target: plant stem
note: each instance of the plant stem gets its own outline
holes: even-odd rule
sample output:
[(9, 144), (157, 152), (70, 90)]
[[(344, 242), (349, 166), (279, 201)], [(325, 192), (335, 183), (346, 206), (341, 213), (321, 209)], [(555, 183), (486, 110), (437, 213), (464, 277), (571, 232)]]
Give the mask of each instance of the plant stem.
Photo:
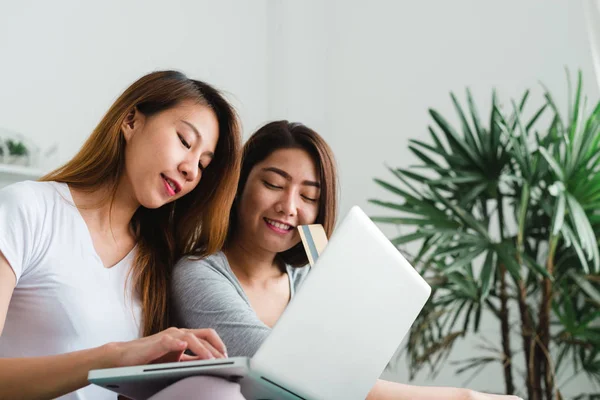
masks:
[[(545, 390), (545, 396), (547, 400), (553, 400), (554, 384), (552, 365), (548, 355), (544, 354), (544, 350), (548, 351), (550, 338), (549, 325), (549, 317), (552, 298), (552, 284), (549, 278), (544, 278), (542, 289), (542, 296), (539, 319), (538, 334), (540, 342), (536, 350), (537, 360), (536, 364), (542, 367), (538, 376), (539, 384), (541, 387), (542, 372), (544, 376)], [(549, 275), (552, 276), (554, 268), (554, 257), (558, 241), (558, 237), (552, 236), (549, 242), (549, 251), (546, 266)]]
[[(499, 263), (500, 283), (500, 303), (501, 301), (500, 313), (502, 340), (502, 346), (504, 354), (503, 367), (505, 382), (505, 386), (506, 394), (513, 394), (515, 390), (512, 373), (512, 354), (510, 342), (510, 333), (509, 320), (508, 301), (506, 279), (506, 268), (503, 263)], [(499, 191), (498, 192), (497, 201), (500, 236), (500, 242), (504, 242), (504, 221), (503, 198)]]
[[(533, 367), (530, 362), (532, 338), (534, 333), (534, 327), (526, 300), (527, 296), (527, 290), (524, 278), (520, 276), (516, 283), (518, 287), (517, 293), (521, 325), (521, 333), (526, 373), (527, 399), (534, 399), (533, 390), (534, 382)], [(519, 266), (523, 265), (522, 253), (525, 251), (524, 244), (524, 233), (525, 227), (520, 217), (519, 229), (517, 237), (517, 250), (516, 255)], [(535, 260), (536, 255), (533, 256)]]
[[(527, 301), (527, 294), (526, 277), (521, 276), (516, 280), (518, 301), (521, 324), (521, 332), (526, 373), (527, 399), (534, 399), (534, 392), (533, 388), (535, 383), (534, 374), (532, 346), (532, 340), (535, 333), (534, 326)], [(530, 195), (530, 185), (527, 181), (522, 187), (521, 198), (521, 207), (519, 213), (518, 222), (517, 249), (516, 254), (518, 265), (523, 267), (523, 254), (525, 250), (524, 242), (527, 211)], [(537, 246), (540, 242), (536, 241), (533, 258), (537, 259)]]
[[(527, 399), (534, 399), (533, 391), (534, 383), (535, 383), (532, 365), (531, 366), (529, 360), (531, 353), (532, 335), (534, 334), (534, 330), (526, 300), (527, 294), (525, 284), (522, 280), (518, 282), (518, 299), (521, 323), (521, 332), (523, 343), (524, 356), (527, 376)], [(521, 265), (520, 255), (518, 255), (519, 259), (519, 264)]]
[(500, 280), (501, 320), (502, 344), (504, 355), (503, 365), (504, 373), (506, 394), (513, 394), (515, 389), (512, 374), (512, 354), (510, 342), (509, 314), (508, 307), (506, 280), (506, 267), (502, 264), (500, 264)]

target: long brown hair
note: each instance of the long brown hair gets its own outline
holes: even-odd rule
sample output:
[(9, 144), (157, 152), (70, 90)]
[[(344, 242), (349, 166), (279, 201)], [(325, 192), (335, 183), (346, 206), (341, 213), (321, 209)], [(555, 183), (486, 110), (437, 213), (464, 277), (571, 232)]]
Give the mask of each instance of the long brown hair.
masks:
[[(318, 213), (315, 224), (322, 224), (328, 237), (332, 234), (337, 215), (337, 178), (336, 165), (332, 150), (322, 137), (315, 131), (300, 123), (291, 123), (285, 120), (281, 120), (268, 123), (255, 132), (246, 142), (243, 149), (241, 172), (236, 197), (230, 217), (229, 230), (227, 241), (230, 241), (238, 228), (237, 204), (242, 195), (249, 175), (254, 166), (264, 160), (277, 150), (281, 149), (296, 148), (302, 149), (309, 153), (315, 164), (320, 177), (321, 190), (318, 207)], [(306, 265), (308, 260), (301, 243), (277, 255), (284, 263), (297, 267)]]
[(218, 90), (203, 82), (190, 79), (178, 71), (161, 71), (148, 74), (131, 85), (113, 104), (76, 155), (63, 166), (45, 176), (40, 180), (64, 182), (76, 188), (88, 191), (108, 187), (113, 196), (108, 200), (113, 201), (119, 179), (124, 171), (125, 140), (121, 131), (122, 124), (128, 113), (135, 108), (147, 117), (171, 108), (183, 101), (190, 100), (211, 108), (217, 117), (219, 133), (214, 159), (204, 172), (199, 184), (187, 195), (156, 209), (138, 208), (130, 222), (137, 241), (137, 250), (130, 274), (134, 290), (140, 295), (142, 306), (143, 335), (148, 335), (166, 328), (170, 325), (169, 304), (169, 289), (172, 266), (179, 257), (188, 254), (203, 256), (216, 252), (222, 247), (226, 238), (229, 216), (239, 175), (241, 139), (239, 121), (235, 111)]

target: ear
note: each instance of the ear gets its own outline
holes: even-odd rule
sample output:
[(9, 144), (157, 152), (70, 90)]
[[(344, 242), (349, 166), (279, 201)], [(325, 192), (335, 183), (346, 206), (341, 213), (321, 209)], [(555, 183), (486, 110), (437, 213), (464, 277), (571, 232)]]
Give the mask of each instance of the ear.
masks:
[(133, 136), (136, 131), (138, 131), (143, 121), (143, 115), (134, 107), (127, 115), (123, 121), (121, 127), (122, 132), (126, 141), (129, 141)]

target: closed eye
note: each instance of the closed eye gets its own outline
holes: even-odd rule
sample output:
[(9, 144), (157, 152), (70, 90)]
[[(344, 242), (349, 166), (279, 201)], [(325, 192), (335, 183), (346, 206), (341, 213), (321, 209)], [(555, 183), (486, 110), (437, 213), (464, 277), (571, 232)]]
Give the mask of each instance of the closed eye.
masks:
[(191, 147), (191, 145), (184, 139), (182, 135), (178, 133), (178, 136), (180, 140), (184, 147), (186, 147), (188, 149), (192, 148)]
[(265, 180), (263, 180), (264, 185), (268, 188), (273, 189), (282, 189), (282, 187), (281, 186), (277, 186), (272, 184)]
[(311, 198), (303, 195), (302, 197), (306, 200), (310, 202), (315, 202), (319, 199), (313, 198)]

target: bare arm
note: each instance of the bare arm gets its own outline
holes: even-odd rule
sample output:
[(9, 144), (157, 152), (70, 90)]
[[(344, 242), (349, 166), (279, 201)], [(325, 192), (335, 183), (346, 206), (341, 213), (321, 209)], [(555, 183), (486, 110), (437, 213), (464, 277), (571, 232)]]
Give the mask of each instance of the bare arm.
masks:
[(383, 380), (378, 380), (374, 387), (367, 396), (367, 400), (436, 400), (440, 399), (451, 400), (520, 400), (515, 396), (485, 394), (467, 389), (446, 387), (431, 387), (407, 385)]
[[(98, 348), (58, 356), (23, 358), (0, 358), (0, 398), (54, 398), (87, 385), (87, 372), (92, 369), (110, 366), (107, 348)], [(0, 251), (0, 336), (3, 330), (10, 301), (16, 282), (16, 277), (4, 255)], [(33, 386), (31, 382), (37, 382)]]
[[(144, 364), (154, 361), (166, 362), (171, 361), (224, 357), (225, 347), (214, 331), (209, 329), (185, 330), (170, 328), (162, 332), (145, 338), (127, 342), (107, 344), (101, 347), (54, 356), (19, 358), (0, 358), (0, 399), (33, 399), (58, 397), (88, 385), (87, 376), (89, 371), (95, 369)], [(16, 278), (6, 258), (0, 253), (0, 337), (3, 329), (11, 297), (15, 286)], [(182, 354), (188, 348), (198, 356), (192, 357)]]
[(12, 269), (8, 263), (1, 250), (0, 252), (0, 337), (2, 334), (3, 330), (8, 308), (16, 282), (16, 277)]
[[(0, 358), (0, 398), (4, 399), (15, 398), (29, 399), (42, 398), (54, 398), (81, 388), (88, 384), (87, 377), (88, 371), (99, 368), (105, 368), (113, 366), (109, 360), (109, 345), (103, 347), (54, 356), (23, 358)], [(35, 382), (34, 386), (30, 382)]]

